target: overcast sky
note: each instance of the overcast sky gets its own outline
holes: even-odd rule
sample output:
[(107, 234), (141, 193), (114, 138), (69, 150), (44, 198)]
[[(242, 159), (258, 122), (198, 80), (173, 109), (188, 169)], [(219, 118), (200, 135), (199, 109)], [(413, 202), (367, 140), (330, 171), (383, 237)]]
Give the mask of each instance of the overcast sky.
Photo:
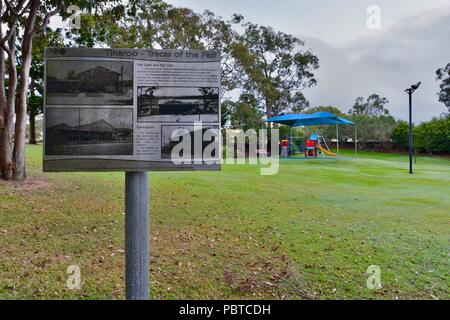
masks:
[[(281, 31), (295, 35), (306, 41), (305, 48), (313, 51), (320, 58), (320, 68), (316, 73), (319, 85), (304, 92), (312, 106), (321, 105), (334, 105), (347, 113), (358, 96), (366, 97), (372, 93), (378, 93), (390, 100), (388, 107), (394, 116), (403, 119), (407, 119), (408, 101), (404, 89), (421, 80), (423, 84), (414, 97), (414, 120), (418, 122), (427, 120), (445, 111), (445, 106), (438, 101), (437, 94), (439, 87), (435, 79), (435, 71), (450, 62), (450, 0), (317, 0), (213, 0), (169, 0), (173, 5), (189, 7), (199, 12), (208, 9), (226, 18), (235, 13), (241, 13), (247, 20), (258, 24), (271, 26)], [(377, 5), (381, 10), (381, 30), (369, 30), (366, 23), (369, 16), (366, 11), (370, 5)]]

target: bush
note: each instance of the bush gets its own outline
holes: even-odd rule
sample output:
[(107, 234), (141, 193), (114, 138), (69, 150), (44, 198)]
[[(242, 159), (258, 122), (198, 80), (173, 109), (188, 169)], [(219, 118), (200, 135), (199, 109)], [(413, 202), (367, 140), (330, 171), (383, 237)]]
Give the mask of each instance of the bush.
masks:
[(396, 125), (396, 120), (392, 116), (388, 115), (381, 115), (377, 116), (369, 115), (352, 115), (352, 121), (357, 125), (358, 131), (358, 142), (360, 149), (365, 149), (366, 145), (370, 142), (375, 142), (381, 144), (384, 148), (388, 148), (391, 141), (393, 132)]
[(399, 149), (404, 150), (408, 150), (409, 148), (409, 126), (407, 122), (403, 121), (399, 121), (397, 125), (394, 129), (392, 135), (392, 139), (395, 144)]
[[(416, 152), (425, 152), (429, 154), (450, 154), (450, 116), (438, 119), (434, 119), (429, 122), (423, 123), (413, 128), (413, 147)], [(392, 139), (399, 148), (406, 151), (409, 147), (409, 125), (405, 122), (399, 122), (392, 134)]]

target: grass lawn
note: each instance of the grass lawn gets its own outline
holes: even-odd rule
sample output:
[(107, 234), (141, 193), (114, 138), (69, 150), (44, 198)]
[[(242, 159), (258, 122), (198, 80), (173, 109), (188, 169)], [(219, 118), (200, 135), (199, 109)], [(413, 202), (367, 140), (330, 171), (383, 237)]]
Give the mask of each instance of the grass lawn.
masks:
[[(282, 160), (279, 175), (262, 177), (257, 166), (224, 166), (221, 172), (151, 173), (151, 292), (154, 299), (261, 299), (354, 299), (450, 299), (450, 159), (419, 157), (415, 176), (408, 176), (408, 161), (406, 156), (375, 153), (360, 153), (358, 158), (339, 161)], [(124, 173), (45, 174), (41, 172), (42, 147), (29, 145), (27, 152), (29, 182), (22, 185), (0, 182), (0, 299), (124, 299)], [(67, 268), (71, 265), (80, 265), (83, 284), (82, 290), (71, 291), (66, 288)], [(381, 267), (382, 290), (374, 291), (366, 288), (366, 270), (371, 264)]]

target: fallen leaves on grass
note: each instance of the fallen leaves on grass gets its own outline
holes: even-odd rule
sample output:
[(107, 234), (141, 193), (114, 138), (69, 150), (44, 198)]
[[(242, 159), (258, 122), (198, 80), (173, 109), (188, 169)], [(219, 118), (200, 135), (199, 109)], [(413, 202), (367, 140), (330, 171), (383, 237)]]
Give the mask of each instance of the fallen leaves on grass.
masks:
[[(0, 180), (0, 183), (8, 187), (9, 190), (14, 190), (15, 192), (24, 193), (40, 191), (51, 188), (53, 184), (46, 179), (40, 176), (28, 175), (27, 180), (23, 182), (13, 181), (8, 181)], [(11, 192), (10, 195), (14, 195)]]
[(231, 272), (230, 270), (225, 270), (223, 274), (224, 281), (227, 285), (238, 293), (245, 294), (250, 294), (256, 296), (260, 296), (269, 294), (274, 297), (282, 299), (290, 298), (292, 299), (299, 298), (307, 300), (311, 300), (316, 299), (316, 296), (307, 292), (304, 288), (304, 283), (292, 264), (285, 255), (275, 257), (270, 261), (266, 260), (246, 264), (246, 268), (242, 270), (240, 274)]

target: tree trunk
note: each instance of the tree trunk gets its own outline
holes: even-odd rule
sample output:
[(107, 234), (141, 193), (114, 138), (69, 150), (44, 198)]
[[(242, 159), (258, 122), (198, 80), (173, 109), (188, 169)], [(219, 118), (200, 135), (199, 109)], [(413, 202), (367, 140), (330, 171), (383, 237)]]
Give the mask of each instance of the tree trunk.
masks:
[(32, 58), (32, 43), (35, 30), (36, 18), (40, 3), (38, 0), (31, 0), (32, 2), (24, 31), (21, 54), (22, 54), (22, 68), (20, 74), (18, 92), (18, 102), (16, 110), (16, 118), (14, 140), (13, 160), (14, 164), (14, 172), (13, 176), (14, 180), (21, 181), (26, 180), (25, 157), (26, 123), (27, 105), (27, 93), (30, 69)]
[(21, 181), (26, 180), (25, 159), (26, 124), (27, 98), (27, 92), (30, 66), (31, 64), (31, 45), (32, 39), (28, 39), (24, 37), (22, 51), (23, 62), (20, 77), (18, 92), (18, 103), (16, 109), (16, 116), (14, 140), (14, 149), (13, 153), (14, 169), (14, 180)]
[(0, 160), (1, 166), (0, 170), (2, 179), (7, 180), (11, 180), (13, 177), (13, 167), (11, 141), (11, 131), (4, 127), (0, 129)]
[[(37, 112), (36, 114), (35, 109), (28, 106), (29, 120), (29, 142), (27, 143), (35, 145), (37, 144), (36, 137), (36, 131), (35, 124)], [(29, 90), (31, 98), (35, 98), (34, 85), (35, 78), (34, 80), (32, 76), (30, 78)]]
[[(6, 102), (5, 79), (6, 72), (5, 67), (5, 53), (2, 47), (0, 47), (0, 178), (7, 179), (7, 173), (4, 177), (4, 168), (6, 168), (6, 164), (8, 159), (6, 159), (6, 155), (10, 154), (10, 150), (7, 150), (7, 144), (5, 144), (4, 140), (6, 137), (6, 128), (5, 124), (6, 108)], [(3, 28), (0, 22), (0, 40), (3, 36)], [(2, 8), (3, 4), (4, 3), (0, 2), (0, 14), (3, 12)]]
[[(12, 138), (14, 115), (14, 110), (16, 98), (15, 94), (17, 85), (17, 80), (16, 59), (15, 52), (16, 32), (13, 32), (8, 42), (9, 55), (8, 64), (8, 75), (9, 81), (7, 97), (4, 107), (3, 120), (3, 125), (0, 136), (1, 166), (0, 170), (2, 174), (2, 178), (6, 180), (10, 180), (13, 178), (14, 170), (12, 155)], [(14, 26), (10, 26), (12, 29)]]
[[(267, 136), (267, 150), (268, 156), (271, 155), (271, 145), (270, 140), (271, 142), (271, 137), (272, 123), (268, 122), (267, 123), (267, 127), (268, 131)], [(272, 116), (272, 106), (269, 99), (266, 98), (265, 100), (266, 108), (266, 115), (267, 119), (270, 119)]]
[[(265, 100), (266, 108), (266, 115), (267, 119), (268, 119), (272, 117), (272, 106), (270, 100), (266, 98)], [(268, 125), (268, 129), (271, 129), (272, 126), (270, 122), (268, 122), (267, 125)]]
[(29, 119), (29, 144), (37, 144), (36, 137), (35, 120), (35, 116), (34, 112), (30, 112)]

